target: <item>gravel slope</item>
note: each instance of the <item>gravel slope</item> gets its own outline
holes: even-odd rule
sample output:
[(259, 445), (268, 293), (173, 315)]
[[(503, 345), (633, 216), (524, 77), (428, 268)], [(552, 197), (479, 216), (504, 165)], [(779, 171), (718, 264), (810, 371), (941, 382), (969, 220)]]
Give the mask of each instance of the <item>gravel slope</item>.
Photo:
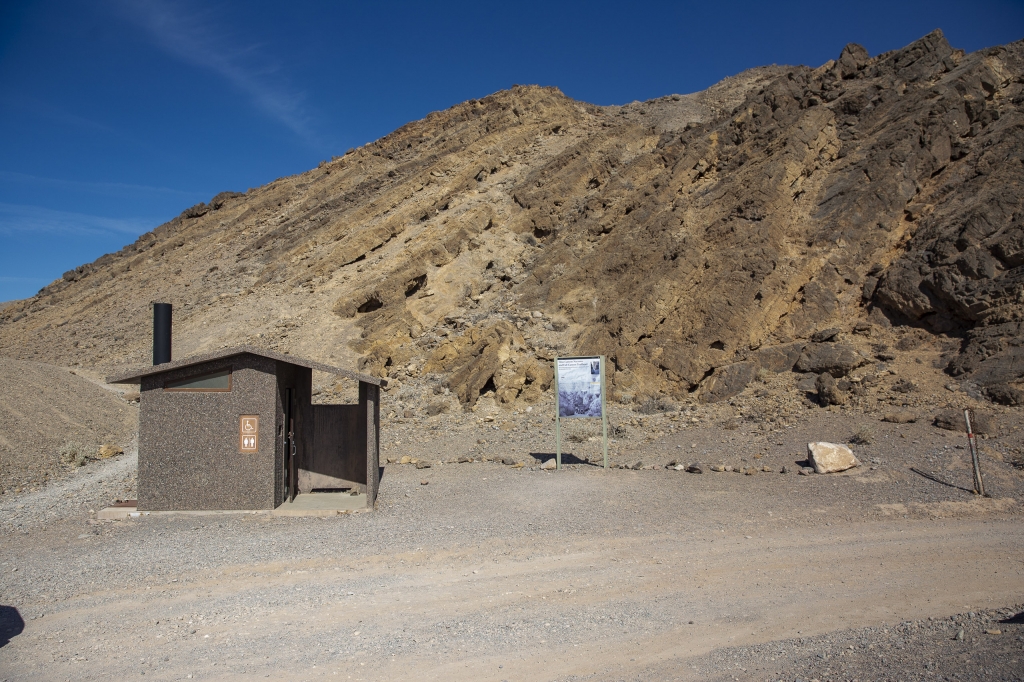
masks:
[(4, 357), (0, 357), (0, 447), (0, 492), (8, 494), (36, 489), (48, 480), (62, 478), (72, 470), (60, 460), (59, 451), (65, 443), (79, 443), (87, 456), (95, 456), (101, 444), (108, 443), (124, 448), (128, 445), (137, 426), (137, 404), (125, 401), (119, 392), (87, 377), (90, 372)]
[(90, 464), (85, 467), (72, 469), (67, 476), (40, 489), (21, 495), (4, 495), (0, 500), (0, 533), (11, 532), (27, 533), (57, 522), (87, 517), (89, 513), (105, 506), (118, 499), (131, 499), (135, 497), (138, 461), (137, 444), (133, 441), (129, 445), (125, 454)]

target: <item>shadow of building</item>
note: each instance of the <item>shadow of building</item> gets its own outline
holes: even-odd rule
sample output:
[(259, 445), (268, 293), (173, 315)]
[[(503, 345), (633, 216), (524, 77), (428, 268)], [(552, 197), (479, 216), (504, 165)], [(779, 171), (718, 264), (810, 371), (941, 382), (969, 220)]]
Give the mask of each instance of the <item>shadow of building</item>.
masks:
[(0, 647), (4, 647), (15, 637), (23, 632), (25, 623), (17, 608), (12, 606), (0, 605)]

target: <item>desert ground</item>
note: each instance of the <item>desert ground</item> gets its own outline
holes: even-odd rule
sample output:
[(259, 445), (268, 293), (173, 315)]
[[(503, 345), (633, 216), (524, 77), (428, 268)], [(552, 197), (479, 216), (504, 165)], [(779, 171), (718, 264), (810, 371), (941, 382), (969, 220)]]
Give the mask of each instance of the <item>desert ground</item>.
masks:
[[(0, 312), (0, 680), (182, 679), (497, 680), (1024, 680), (1024, 163), (1024, 41), (965, 54), (936, 30), (904, 48), (874, 56), (852, 43), (819, 68), (767, 66), (732, 76), (705, 91), (604, 108), (572, 99), (553, 87), (520, 86), (452, 106), (308, 170), (244, 192), (224, 191)], [(382, 405), (380, 496), (371, 512), (288, 519), (264, 512), (155, 515), (101, 522), (97, 510), (137, 494), (138, 391), (103, 379), (150, 358), (151, 304), (173, 302), (175, 359), (245, 343), (388, 379)], [(563, 470), (548, 469), (555, 447), (552, 360), (571, 355), (606, 356), (610, 469), (603, 468), (597, 421), (565, 422)], [(806, 471), (808, 442), (849, 444), (860, 465), (834, 474)], [(974, 410), (986, 495), (976, 496), (962, 410)], [(313, 373), (314, 402), (350, 402), (353, 384)]]
[[(564, 470), (541, 470), (554, 449), (551, 405), (541, 402), (527, 412), (483, 411), (408, 418), (385, 414), (382, 459), (414, 458), (424, 464), (386, 463), (375, 511), (322, 518), (283, 518), (264, 513), (148, 516), (120, 521), (96, 521), (92, 511), (134, 491), (135, 451), (90, 464), (39, 487), (2, 496), (0, 680), (158, 679), (531, 680), (1021, 679), (1024, 674), (1024, 474), (1014, 463), (1023, 441), (1015, 409), (994, 415), (980, 443), (987, 498), (974, 495), (966, 437), (922, 419), (898, 425), (866, 412), (808, 407), (784, 425), (729, 417), (735, 407), (613, 406), (612, 469), (603, 470), (597, 421), (564, 422)], [(841, 473), (800, 475), (808, 441), (850, 442), (862, 465)], [(665, 467), (672, 461), (704, 464), (702, 475)], [(757, 473), (712, 472), (720, 464)]]

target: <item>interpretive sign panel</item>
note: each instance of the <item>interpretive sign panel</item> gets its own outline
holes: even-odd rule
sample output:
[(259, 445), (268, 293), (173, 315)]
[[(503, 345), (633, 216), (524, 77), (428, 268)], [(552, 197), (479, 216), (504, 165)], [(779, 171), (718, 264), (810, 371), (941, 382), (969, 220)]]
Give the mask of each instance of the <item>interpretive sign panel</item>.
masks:
[(602, 414), (601, 357), (581, 357), (579, 358), (557, 358), (558, 388), (558, 409), (560, 418), (586, 417), (600, 418)]
[(605, 380), (603, 356), (555, 358), (555, 382), (556, 404), (555, 424), (556, 438), (556, 465), (561, 470), (561, 431), (560, 420), (564, 418), (600, 418), (602, 422), (602, 439), (605, 469), (608, 467), (607, 441), (607, 420), (605, 408)]

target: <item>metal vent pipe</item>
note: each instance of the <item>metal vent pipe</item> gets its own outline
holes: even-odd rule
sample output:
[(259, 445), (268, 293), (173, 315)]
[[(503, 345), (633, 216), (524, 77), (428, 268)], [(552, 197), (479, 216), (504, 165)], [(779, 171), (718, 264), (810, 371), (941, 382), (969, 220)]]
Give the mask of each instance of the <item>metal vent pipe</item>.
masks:
[(172, 328), (172, 305), (168, 303), (153, 303), (153, 365), (171, 362), (172, 346), (171, 340)]

